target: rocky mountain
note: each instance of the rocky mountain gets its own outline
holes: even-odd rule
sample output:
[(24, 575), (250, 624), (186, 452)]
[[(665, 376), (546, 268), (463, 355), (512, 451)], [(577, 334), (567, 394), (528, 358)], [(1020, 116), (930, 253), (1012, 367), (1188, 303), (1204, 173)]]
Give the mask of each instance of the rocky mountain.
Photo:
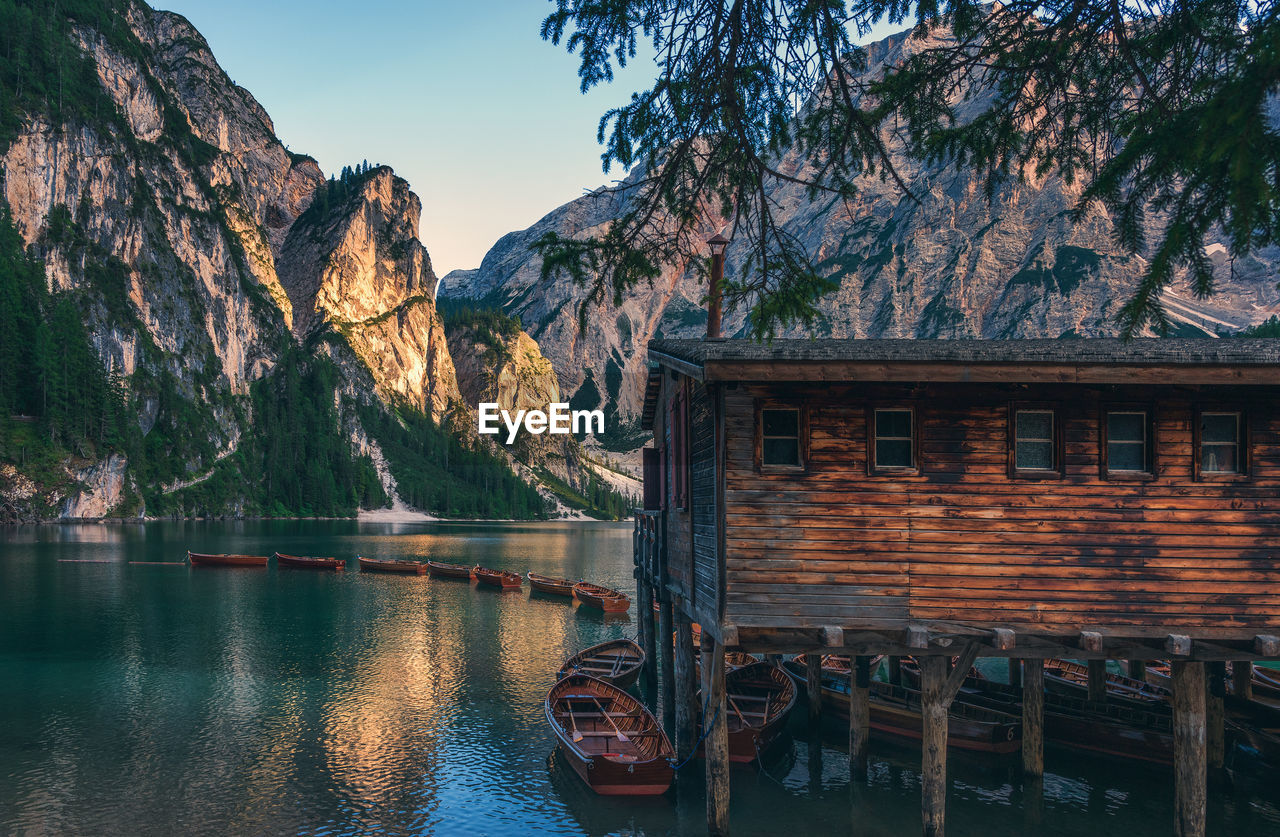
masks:
[[(223, 73), (203, 37), (183, 18), (134, 1), (13, 3), (0, 0), (17, 41), (31, 46), (0, 58), (0, 330), (22, 338), (0, 342), (0, 519), (205, 514), (350, 514), (358, 507), (392, 505), (466, 516), (537, 517), (547, 514), (546, 489), (516, 475), (507, 452), (480, 442), (464, 420), (467, 410), (435, 299), (437, 280), (418, 233), (421, 201), (388, 167), (360, 166), (327, 179), (314, 159), (288, 151), (261, 105)], [(521, 350), (538, 351), (526, 334)]]
[[(788, 231), (805, 244), (823, 274), (837, 279), (840, 287), (822, 302), (825, 319), (814, 332), (820, 337), (974, 337), (991, 338), (1104, 336), (1118, 333), (1116, 315), (1146, 263), (1115, 245), (1106, 211), (1096, 208), (1075, 224), (1067, 218), (1082, 189), (1055, 176), (1008, 182), (989, 201), (980, 181), (945, 165), (919, 165), (896, 146), (895, 162), (918, 201), (899, 192), (893, 182), (864, 177), (857, 198), (849, 203), (809, 199), (799, 184), (776, 185), (770, 196)], [(502, 310), (520, 320), (558, 370), (562, 390), (583, 406), (603, 405), (610, 415), (610, 448), (626, 451), (643, 442), (634, 425), (644, 389), (646, 341), (656, 337), (697, 336), (705, 332), (704, 288), (682, 264), (669, 264), (651, 285), (636, 288), (621, 304), (591, 311), (589, 330), (579, 331), (576, 312), (585, 292), (566, 277), (540, 282), (541, 263), (529, 246), (547, 231), (583, 238), (600, 231), (627, 208), (628, 192), (623, 190), (599, 190), (554, 210), (528, 229), (507, 234), (487, 254), (477, 270), (451, 272), (442, 281), (441, 296)], [(1222, 242), (1209, 242), (1208, 251), (1220, 270), (1216, 295), (1201, 301), (1184, 289), (1174, 289), (1163, 298), (1166, 309), (1182, 335), (1212, 335), (1258, 322), (1280, 311), (1280, 250), (1232, 262)], [(927, 43), (902, 33), (869, 46), (868, 73), (898, 62)], [(741, 244), (729, 246), (726, 265), (730, 274), (749, 257)], [(743, 328), (743, 311), (726, 315), (724, 331), (731, 335)], [(794, 151), (782, 159), (783, 172), (799, 173), (803, 163)], [(981, 97), (965, 107), (983, 108)]]

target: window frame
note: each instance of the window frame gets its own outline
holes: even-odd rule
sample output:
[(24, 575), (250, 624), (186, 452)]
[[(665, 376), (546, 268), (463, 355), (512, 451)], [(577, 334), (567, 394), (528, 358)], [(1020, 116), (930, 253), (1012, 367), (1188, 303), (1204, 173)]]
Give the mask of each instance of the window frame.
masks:
[[(1007, 474), (1010, 479), (1027, 480), (1052, 480), (1065, 478), (1064, 434), (1061, 405), (1053, 402), (1021, 401), (1014, 401), (1009, 403), (1007, 421)], [(1051, 414), (1052, 427), (1050, 440), (1052, 447), (1053, 468), (1045, 469), (1019, 468), (1017, 464), (1017, 416), (1018, 412), (1047, 412)]]
[[(1193, 480), (1200, 482), (1234, 482), (1250, 480), (1251, 467), (1251, 449), (1248, 414), (1244, 407), (1238, 404), (1217, 404), (1209, 405), (1197, 404), (1193, 410), (1192, 423), (1192, 458)], [(1237, 450), (1239, 470), (1235, 472), (1207, 472), (1202, 470), (1202, 454), (1201, 450), (1202, 438), (1201, 417), (1205, 414), (1234, 414), (1238, 416), (1237, 433)]]
[[(810, 459), (809, 440), (809, 405), (805, 402), (793, 400), (756, 398), (754, 402), (754, 465), (757, 473), (804, 473), (808, 471)], [(797, 410), (798, 426), (798, 452), (800, 465), (767, 464), (763, 463), (763, 414), (764, 410)]]
[[(915, 404), (897, 402), (873, 403), (866, 408), (867, 476), (917, 476), (923, 473), (920, 452), (920, 414)], [(876, 458), (876, 414), (880, 411), (902, 411), (909, 412), (911, 416), (911, 445), (912, 465), (908, 467), (878, 465)], [(894, 440), (902, 437), (889, 437)]]
[[(1104, 403), (1100, 406), (1098, 420), (1099, 456), (1099, 475), (1102, 480), (1111, 481), (1153, 481), (1159, 478), (1159, 463), (1156, 415), (1154, 405), (1147, 403), (1123, 402)], [(1109, 455), (1108, 416), (1113, 413), (1141, 413), (1145, 415), (1144, 430), (1145, 444), (1144, 470), (1114, 470), (1110, 468)]]

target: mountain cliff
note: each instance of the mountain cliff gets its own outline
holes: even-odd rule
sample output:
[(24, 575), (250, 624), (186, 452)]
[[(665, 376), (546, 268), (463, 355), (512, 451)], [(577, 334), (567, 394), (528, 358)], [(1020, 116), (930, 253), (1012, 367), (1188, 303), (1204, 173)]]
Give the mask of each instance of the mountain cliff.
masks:
[[(813, 332), (820, 337), (969, 337), (992, 338), (1112, 336), (1118, 332), (1117, 314), (1146, 264), (1114, 243), (1108, 214), (1096, 207), (1074, 224), (1068, 216), (1083, 188), (1052, 175), (1003, 184), (989, 200), (982, 182), (967, 172), (912, 161), (891, 138), (896, 164), (914, 196), (903, 195), (891, 180), (863, 177), (857, 197), (848, 203), (808, 197), (800, 184), (777, 184), (768, 196), (785, 229), (807, 247), (821, 273), (836, 280), (840, 286), (820, 304), (826, 318)], [(589, 330), (579, 331), (576, 313), (586, 292), (566, 277), (540, 282), (541, 261), (529, 246), (548, 231), (581, 238), (601, 232), (628, 207), (630, 180), (617, 189), (596, 191), (554, 210), (528, 229), (506, 235), (488, 252), (477, 270), (452, 272), (442, 280), (441, 296), (504, 311), (520, 320), (558, 370), (562, 389), (582, 406), (601, 406), (610, 414), (611, 448), (626, 451), (643, 442), (634, 422), (640, 408), (646, 372), (645, 345), (654, 337), (692, 337), (705, 333), (704, 289), (682, 263), (665, 265), (659, 278), (630, 292), (621, 305), (591, 310)], [(1280, 309), (1280, 293), (1276, 289), (1280, 252), (1274, 250), (1231, 262), (1222, 241), (1209, 241), (1208, 251), (1218, 268), (1217, 292), (1211, 300), (1199, 300), (1180, 287), (1165, 295), (1163, 303), (1182, 335), (1212, 335), (1262, 321)], [(928, 43), (903, 33), (870, 45), (867, 72), (895, 63)], [(730, 244), (725, 262), (729, 274), (749, 260), (743, 246)], [(783, 173), (799, 173), (804, 162), (794, 149), (779, 162)], [(728, 313), (723, 330), (729, 336), (742, 330), (744, 311)], [(964, 106), (971, 113), (985, 105), (980, 96)]]

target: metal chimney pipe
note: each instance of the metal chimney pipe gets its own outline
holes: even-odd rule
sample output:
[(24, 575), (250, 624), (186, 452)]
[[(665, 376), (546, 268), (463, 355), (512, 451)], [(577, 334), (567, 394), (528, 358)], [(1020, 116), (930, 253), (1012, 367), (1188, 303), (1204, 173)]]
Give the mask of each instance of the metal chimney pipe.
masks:
[(711, 340), (721, 340), (722, 300), (722, 287), (724, 276), (724, 264), (725, 250), (729, 241), (723, 234), (718, 233), (707, 241), (712, 251), (711, 274), (710, 287), (708, 297), (708, 315), (706, 339)]

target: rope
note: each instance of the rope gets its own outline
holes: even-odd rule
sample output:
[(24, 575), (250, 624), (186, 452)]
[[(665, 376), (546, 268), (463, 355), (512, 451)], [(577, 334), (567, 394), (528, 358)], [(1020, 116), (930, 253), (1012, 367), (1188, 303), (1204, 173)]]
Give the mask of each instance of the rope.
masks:
[[(678, 764), (673, 764), (673, 771), (678, 772), (695, 758), (699, 747), (702, 745), (710, 734), (719, 716), (720, 708), (717, 707), (716, 712), (712, 717), (710, 723), (704, 725), (704, 729), (703, 733), (694, 744), (688, 757), (682, 762)], [(702, 714), (704, 718), (710, 707), (709, 698), (704, 705)]]

